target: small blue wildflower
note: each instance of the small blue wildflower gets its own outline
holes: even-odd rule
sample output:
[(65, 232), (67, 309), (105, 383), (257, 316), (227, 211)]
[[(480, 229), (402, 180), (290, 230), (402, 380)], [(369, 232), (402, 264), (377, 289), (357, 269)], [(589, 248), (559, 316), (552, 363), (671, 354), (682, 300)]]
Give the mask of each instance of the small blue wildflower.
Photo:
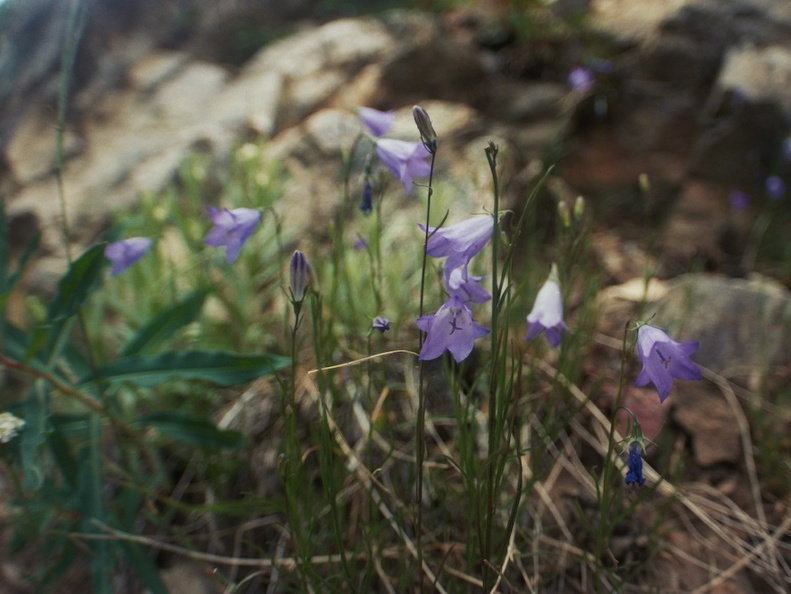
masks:
[(769, 199), (774, 201), (779, 200), (785, 195), (785, 183), (779, 176), (773, 175), (766, 178), (765, 183), (765, 187), (766, 193)]
[(696, 380), (702, 377), (699, 367), (689, 358), (698, 348), (699, 342), (687, 342), (681, 343), (671, 340), (666, 333), (655, 327), (647, 325), (641, 325), (638, 330), (637, 345), (637, 351), (643, 367), (635, 382), (636, 386), (643, 386), (653, 382), (662, 403), (666, 399), (672, 389), (673, 379)]
[(221, 210), (210, 206), (208, 212), (214, 226), (207, 235), (204, 241), (207, 245), (214, 247), (226, 246), (226, 261), (231, 265), (238, 257), (242, 247), (252, 234), (260, 221), (261, 213), (257, 210), (245, 208), (237, 208), (232, 210), (226, 209)]
[(373, 209), (373, 188), (371, 183), (366, 179), (363, 189), (362, 202), (361, 200), (360, 209), (365, 216), (371, 213)]
[(582, 67), (575, 67), (570, 72), (567, 79), (567, 83), (571, 87), (573, 91), (584, 94), (590, 91), (594, 84), (594, 77), (592, 73), (589, 69)]
[(539, 291), (532, 309), (527, 317), (528, 329), (526, 339), (530, 340), (543, 331), (548, 342), (554, 347), (558, 347), (561, 341), (563, 331), (569, 329), (563, 320), (563, 305), (556, 264), (553, 263), (549, 276)]
[(115, 276), (123, 272), (130, 266), (142, 258), (151, 248), (153, 244), (153, 240), (149, 238), (135, 237), (110, 243), (105, 248), (105, 256), (112, 262), (111, 276)]
[(731, 206), (733, 210), (741, 212), (746, 210), (749, 206), (749, 199), (745, 192), (738, 190), (733, 190), (729, 195), (729, 201)]
[(381, 161), (403, 184), (407, 194), (411, 193), (413, 178), (428, 176), (432, 167), (426, 160), (431, 154), (421, 142), (410, 142), (386, 138), (381, 138), (376, 141), (376, 151)]
[(358, 251), (367, 250), (369, 243), (367, 239), (361, 235), (358, 234), (353, 244), (353, 248)]
[(358, 114), (362, 123), (370, 132), (374, 136), (378, 138), (388, 133), (394, 124), (396, 115), (394, 111), (388, 111), (384, 112), (371, 108), (361, 106), (358, 110)]
[(464, 302), (483, 303), (491, 299), (491, 295), (484, 289), (479, 284), (485, 277), (469, 275), (466, 265), (457, 267), (451, 270), (445, 269), (445, 275), (446, 287), (450, 296), (457, 296)]
[(449, 300), (441, 306), (435, 314), (421, 316), (416, 322), (418, 327), (428, 334), (419, 355), (419, 360), (432, 360), (441, 356), (447, 349), (458, 363), (467, 358), (472, 351), (475, 340), (488, 334), (489, 330), (482, 327), (473, 320), (471, 311), (458, 296), (451, 296)]
[(637, 440), (631, 440), (628, 446), (627, 465), (628, 469), (625, 478), (626, 485), (643, 486), (646, 480), (643, 474), (643, 462), (642, 458), (643, 452), (643, 447), (641, 441)]
[(377, 316), (374, 319), (372, 323), (372, 328), (382, 333), (390, 329), (390, 321), (389, 319)]

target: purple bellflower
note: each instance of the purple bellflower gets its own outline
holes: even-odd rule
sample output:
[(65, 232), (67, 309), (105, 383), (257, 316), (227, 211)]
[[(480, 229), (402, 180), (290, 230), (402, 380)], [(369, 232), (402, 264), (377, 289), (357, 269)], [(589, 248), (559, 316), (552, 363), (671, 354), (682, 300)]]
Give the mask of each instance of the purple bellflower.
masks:
[(425, 159), (431, 155), (422, 142), (410, 142), (386, 138), (381, 138), (376, 141), (376, 151), (381, 161), (403, 184), (407, 194), (411, 193), (413, 178), (428, 176), (431, 170), (431, 166)]
[(372, 323), (372, 328), (378, 331), (383, 334), (386, 331), (390, 329), (390, 321), (389, 319), (377, 316), (374, 319)]
[(635, 382), (636, 386), (645, 386), (650, 382), (655, 386), (661, 402), (665, 400), (671, 391), (674, 378), (678, 379), (693, 380), (701, 379), (701, 372), (697, 365), (689, 358), (698, 348), (699, 342), (687, 342), (681, 343), (671, 340), (666, 333), (655, 327), (643, 324), (638, 330), (637, 345), (637, 351), (643, 367)]
[(627, 463), (628, 469), (625, 478), (626, 485), (643, 486), (646, 480), (643, 474), (643, 462), (642, 458), (643, 452), (643, 447), (641, 441), (637, 440), (631, 440), (628, 446)]
[(584, 94), (591, 90), (594, 84), (594, 78), (592, 72), (586, 68), (578, 66), (572, 69), (568, 75), (567, 82), (573, 91)]
[(261, 213), (257, 210), (245, 208), (237, 208), (232, 210), (226, 209), (221, 210), (210, 206), (208, 212), (214, 226), (209, 232), (204, 240), (207, 245), (214, 247), (226, 246), (226, 262), (231, 264), (238, 258), (241, 248), (253, 233), (261, 218)]
[[(428, 229), (430, 236), (427, 246), (427, 254), (432, 257), (448, 257), (445, 266), (447, 279), (452, 271), (460, 266), (466, 266), (475, 255), (482, 249), (492, 236), (495, 221), (491, 215), (484, 216), (475, 216), (461, 222), (441, 228), (429, 227)], [(425, 232), (426, 226), (418, 225)]]
[(773, 175), (766, 178), (765, 183), (765, 187), (766, 193), (769, 199), (774, 201), (779, 200), (785, 195), (785, 183), (779, 176)]
[(313, 272), (309, 262), (301, 251), (295, 250), (290, 261), (289, 272), (289, 286), (292, 302), (301, 303), (305, 297), (307, 288), (310, 286), (313, 276)]
[(491, 295), (478, 284), (485, 277), (481, 276), (473, 276), (468, 274), (467, 266), (460, 266), (450, 270), (446, 268), (445, 275), (446, 287), (450, 296), (457, 296), (464, 302), (483, 303), (491, 299)]
[(449, 300), (441, 306), (435, 314), (421, 316), (417, 321), (417, 326), (428, 334), (419, 355), (419, 360), (432, 360), (441, 356), (445, 350), (449, 351), (458, 364), (467, 358), (472, 351), (474, 341), (488, 334), (489, 330), (482, 327), (473, 320), (471, 311), (458, 296), (451, 296)]
[(135, 237), (110, 243), (105, 248), (105, 256), (112, 262), (111, 276), (115, 276), (123, 272), (130, 266), (142, 258), (151, 248), (153, 244), (153, 240), (149, 238)]
[(563, 331), (569, 329), (563, 320), (563, 305), (556, 264), (553, 264), (549, 276), (539, 291), (531, 311), (527, 317), (528, 329), (526, 339), (530, 340), (543, 331), (548, 342), (554, 347), (558, 347), (561, 341)]
[(359, 107), (358, 114), (362, 123), (369, 131), (372, 135), (378, 138), (388, 133), (392, 128), (394, 124), (396, 116), (394, 111), (383, 112), (369, 107)]

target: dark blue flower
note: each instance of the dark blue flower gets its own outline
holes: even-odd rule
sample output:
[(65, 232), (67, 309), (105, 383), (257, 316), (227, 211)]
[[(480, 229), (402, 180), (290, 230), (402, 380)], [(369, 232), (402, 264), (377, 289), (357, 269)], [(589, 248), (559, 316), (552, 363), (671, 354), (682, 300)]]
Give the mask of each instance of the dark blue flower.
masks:
[(363, 190), (362, 200), (360, 205), (360, 209), (363, 214), (367, 215), (371, 213), (373, 209), (373, 188), (371, 183), (367, 179), (364, 185)]
[(625, 478), (626, 485), (643, 486), (646, 480), (643, 474), (643, 462), (642, 458), (643, 452), (643, 447), (640, 440), (633, 440), (628, 444), (627, 465), (628, 469)]
[(382, 333), (390, 329), (390, 321), (389, 319), (377, 316), (374, 319), (372, 323), (372, 328)]

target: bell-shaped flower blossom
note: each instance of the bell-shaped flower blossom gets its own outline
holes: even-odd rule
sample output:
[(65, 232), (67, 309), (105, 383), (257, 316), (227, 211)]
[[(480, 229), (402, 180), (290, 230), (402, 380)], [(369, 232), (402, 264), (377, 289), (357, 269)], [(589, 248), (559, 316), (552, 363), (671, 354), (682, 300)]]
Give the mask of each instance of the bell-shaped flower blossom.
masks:
[(149, 238), (135, 237), (110, 243), (105, 248), (105, 256), (112, 262), (111, 275), (115, 276), (123, 272), (130, 266), (142, 258), (151, 248), (153, 244), (153, 240)]
[(645, 386), (650, 382), (655, 386), (661, 402), (665, 400), (672, 389), (673, 379), (697, 380), (702, 378), (699, 367), (689, 358), (698, 348), (699, 342), (687, 342), (681, 343), (671, 340), (666, 333), (655, 327), (643, 324), (638, 330), (637, 345), (637, 351), (643, 367), (635, 382), (636, 386)]
[(445, 280), (448, 293), (452, 296), (457, 296), (464, 302), (483, 303), (491, 299), (491, 295), (478, 283), (485, 277), (469, 275), (467, 270), (467, 266), (460, 266), (450, 270), (445, 268)]
[(261, 213), (257, 210), (245, 208), (237, 208), (232, 210), (226, 209), (221, 210), (210, 206), (208, 212), (214, 226), (209, 232), (204, 240), (207, 245), (214, 247), (226, 246), (226, 263), (233, 263), (238, 257), (242, 247), (252, 234), (260, 221)]
[[(430, 236), (427, 246), (427, 255), (434, 257), (449, 257), (445, 264), (446, 274), (460, 266), (466, 266), (470, 261), (486, 244), (492, 236), (494, 227), (494, 219), (491, 215), (473, 216), (467, 220), (441, 228), (428, 227)], [(426, 226), (418, 225), (425, 232)]]
[(625, 478), (626, 485), (643, 486), (646, 480), (643, 474), (643, 462), (642, 458), (643, 452), (643, 447), (641, 441), (637, 440), (632, 440), (627, 447), (627, 472)]
[(377, 138), (385, 135), (391, 130), (394, 124), (396, 116), (395, 111), (382, 111), (367, 107), (359, 107), (358, 112), (361, 121), (371, 134)]
[(548, 342), (554, 347), (559, 346), (563, 331), (568, 329), (563, 319), (563, 308), (562, 297), (558, 277), (557, 266), (553, 264), (550, 274), (538, 293), (532, 309), (527, 317), (528, 329), (526, 339), (530, 340), (543, 331)]
[(416, 320), (417, 326), (427, 334), (426, 338), (419, 355), (419, 360), (432, 360), (441, 356), (447, 349), (458, 363), (467, 358), (472, 351), (475, 340), (488, 334), (489, 330), (482, 327), (473, 320), (471, 311), (458, 296), (451, 296), (449, 300), (441, 306), (435, 314), (422, 316)]
[(386, 138), (379, 138), (376, 143), (376, 151), (381, 161), (403, 184), (407, 194), (411, 193), (413, 178), (428, 176), (432, 167), (426, 160), (430, 153), (421, 142), (410, 142)]
[(374, 319), (372, 323), (372, 329), (377, 330), (382, 334), (390, 329), (390, 321), (389, 319), (377, 316)]

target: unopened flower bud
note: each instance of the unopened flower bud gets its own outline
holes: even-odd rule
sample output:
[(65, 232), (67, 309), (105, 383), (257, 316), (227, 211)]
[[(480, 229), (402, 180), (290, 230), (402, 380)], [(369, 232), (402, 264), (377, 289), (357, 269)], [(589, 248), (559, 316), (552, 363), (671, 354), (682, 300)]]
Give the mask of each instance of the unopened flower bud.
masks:
[(17, 435), (21, 431), (25, 424), (25, 421), (8, 412), (0, 413), (0, 443), (7, 443)]
[(575, 201), (573, 213), (575, 219), (578, 223), (582, 221), (585, 211), (585, 200), (582, 196), (578, 196)]
[(299, 303), (304, 300), (306, 290), (309, 285), (312, 274), (310, 265), (302, 252), (297, 249), (292, 256), (290, 264), (289, 277), (291, 295), (293, 301)]
[(640, 190), (646, 195), (650, 190), (650, 181), (649, 176), (645, 173), (641, 173), (638, 177), (638, 182)]
[(419, 132), (423, 144), (431, 154), (435, 154), (437, 149), (437, 135), (434, 129), (430, 118), (426, 110), (420, 106), (413, 106), (413, 116)]
[(557, 205), (558, 215), (562, 223), (565, 228), (569, 228), (571, 224), (571, 216), (570, 209), (568, 203), (564, 200), (560, 200)]

